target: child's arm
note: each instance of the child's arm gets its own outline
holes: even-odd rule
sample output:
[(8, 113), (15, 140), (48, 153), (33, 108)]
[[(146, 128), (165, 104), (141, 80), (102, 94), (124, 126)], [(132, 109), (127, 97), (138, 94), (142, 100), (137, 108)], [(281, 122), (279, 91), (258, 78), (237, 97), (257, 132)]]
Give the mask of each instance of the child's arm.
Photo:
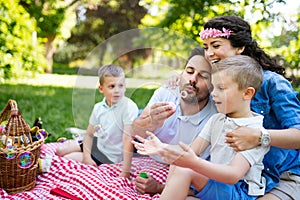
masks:
[(119, 176), (122, 177), (130, 178), (130, 174), (131, 164), (133, 153), (133, 144), (131, 143), (132, 137), (131, 138), (132, 126), (130, 125), (126, 125), (124, 126), (123, 135), (123, 163), (122, 170)]
[(97, 166), (97, 165), (91, 157), (91, 151), (93, 142), (94, 134), (94, 127), (90, 124), (89, 124), (85, 135), (83, 141), (83, 160), (82, 162), (89, 165)]
[(247, 173), (250, 168), (250, 165), (246, 158), (240, 153), (237, 153), (229, 165), (219, 164), (213, 163), (209, 161), (203, 159), (195, 155), (194, 151), (188, 146), (184, 144), (180, 143), (181, 148), (185, 151), (184, 155), (181, 157), (186, 157), (185, 162), (180, 162), (174, 161), (176, 162), (172, 163), (178, 166), (191, 168), (193, 170), (211, 179), (228, 184), (234, 184), (240, 180), (241, 180), (243, 176)]
[[(138, 150), (138, 152), (144, 155), (159, 155), (163, 157), (166, 162), (176, 165), (181, 167), (190, 168), (199, 173), (217, 181), (229, 184), (233, 184), (240, 180), (248, 171), (250, 169), (250, 165), (248, 161), (239, 153), (236, 154), (232, 161), (229, 165), (217, 164), (203, 159), (197, 156), (201, 151), (205, 150), (209, 143), (201, 137), (197, 137), (193, 143), (191, 147), (180, 142), (179, 147), (176, 145), (169, 145), (160, 142), (160, 141), (154, 134), (147, 132), (151, 139), (147, 140), (140, 137), (135, 137), (142, 143), (139, 143), (132, 141)], [(194, 149), (196, 152), (195, 154)]]
[(199, 155), (206, 150), (206, 148), (210, 145), (208, 141), (204, 140), (203, 138), (198, 136), (191, 144), (191, 147), (193, 151), (194, 151), (196, 155)]
[[(150, 138), (150, 140), (147, 140), (137, 136), (136, 137), (141, 143), (136, 142), (132, 141), (132, 142), (135, 146), (140, 154), (145, 155), (160, 155), (163, 159), (166, 162), (171, 164), (174, 163), (186, 163), (189, 158), (184, 156), (185, 152), (184, 150), (177, 145), (171, 145), (163, 143), (153, 134), (150, 132), (146, 132), (147, 134)], [(192, 144), (191, 147), (195, 152), (194, 154), (196, 157), (201, 153), (208, 147), (209, 143), (205, 140), (199, 137), (198, 136)]]
[[(190, 164), (189, 163), (194, 160), (192, 159), (197, 159), (201, 153), (205, 151), (205, 149), (209, 146), (209, 142), (200, 137), (197, 137), (192, 143), (191, 145), (187, 145), (180, 142), (179, 145), (179, 146), (181, 149), (181, 151), (175, 150), (175, 151), (170, 148), (166, 148), (169, 150), (166, 150), (165, 154), (169, 156), (167, 157), (165, 157), (164, 160), (165, 161), (171, 164), (177, 165), (182, 167), (186, 167), (188, 168)], [(186, 154), (186, 150), (187, 148), (191, 149), (193, 152), (193, 154)]]

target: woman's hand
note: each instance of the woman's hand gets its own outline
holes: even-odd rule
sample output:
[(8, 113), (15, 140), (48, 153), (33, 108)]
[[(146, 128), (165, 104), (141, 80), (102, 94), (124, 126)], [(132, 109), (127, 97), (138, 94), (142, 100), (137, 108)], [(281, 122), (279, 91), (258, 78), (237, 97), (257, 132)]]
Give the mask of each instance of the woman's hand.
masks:
[(181, 75), (177, 74), (172, 76), (165, 82), (164, 86), (165, 84), (165, 87), (174, 89), (175, 88), (179, 85), (180, 77), (180, 76)]
[(226, 133), (226, 138), (225, 142), (236, 151), (241, 151), (246, 150), (257, 147), (260, 143), (260, 138), (261, 132), (259, 129), (242, 126), (240, 127), (239, 127), (230, 132)]

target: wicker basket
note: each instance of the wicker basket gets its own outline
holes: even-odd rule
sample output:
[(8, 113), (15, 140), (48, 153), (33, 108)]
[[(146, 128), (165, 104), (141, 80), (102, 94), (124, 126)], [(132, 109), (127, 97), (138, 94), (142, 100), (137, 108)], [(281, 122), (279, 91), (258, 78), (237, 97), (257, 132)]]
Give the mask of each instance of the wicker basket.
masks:
[(35, 187), (37, 171), (38, 167), (38, 159), (40, 155), (40, 148), (44, 141), (44, 137), (34, 137), (35, 135), (31, 134), (29, 125), (25, 122), (22, 116), (18, 110), (16, 100), (9, 100), (8, 103), (0, 115), (0, 121), (2, 128), (0, 135), (0, 188), (4, 189), (8, 193), (16, 193), (25, 191), (30, 190)]

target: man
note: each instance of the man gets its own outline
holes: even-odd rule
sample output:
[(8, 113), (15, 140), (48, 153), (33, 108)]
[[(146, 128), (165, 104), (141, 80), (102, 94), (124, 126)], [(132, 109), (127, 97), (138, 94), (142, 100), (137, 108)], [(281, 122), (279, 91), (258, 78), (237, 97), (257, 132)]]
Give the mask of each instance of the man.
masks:
[[(187, 144), (189, 144), (195, 139), (202, 129), (204, 125), (211, 116), (217, 112), (217, 111), (210, 97), (210, 93), (212, 89), (211, 80), (211, 66), (204, 57), (204, 52), (202, 48), (196, 47), (192, 51), (184, 71), (180, 74), (179, 86), (174, 89), (162, 87), (156, 90), (146, 107), (138, 118), (133, 123), (133, 132), (137, 135), (146, 138), (146, 131), (152, 131), (162, 142), (170, 144), (177, 144), (181, 141)], [(142, 194), (146, 193), (153, 194), (162, 192), (164, 185), (158, 183), (149, 175), (147, 179), (139, 177), (136, 178), (136, 191)], [(160, 157), (154, 157), (152, 158), (159, 162), (163, 162)], [(207, 159), (209, 154), (207, 151), (201, 156)]]

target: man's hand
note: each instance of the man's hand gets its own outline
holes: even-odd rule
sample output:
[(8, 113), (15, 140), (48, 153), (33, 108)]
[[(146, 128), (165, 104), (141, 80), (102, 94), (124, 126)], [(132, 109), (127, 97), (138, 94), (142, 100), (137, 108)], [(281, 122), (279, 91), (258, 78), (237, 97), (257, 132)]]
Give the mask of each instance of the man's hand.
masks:
[(259, 129), (258, 129), (242, 126), (235, 129), (231, 132), (226, 133), (226, 138), (225, 142), (236, 151), (241, 151), (257, 147), (260, 143), (260, 138), (259, 140), (261, 133)]
[(135, 119), (132, 125), (133, 132), (132, 136), (139, 135), (143, 137), (146, 137), (146, 131), (152, 131), (152, 132), (162, 127), (166, 119), (168, 118), (176, 112), (176, 106), (174, 103), (168, 102), (158, 102), (160, 103), (155, 103), (152, 105), (147, 105), (143, 111), (140, 115), (140, 116)]
[(150, 108), (150, 113), (151, 123), (157, 127), (161, 127), (166, 119), (168, 118), (175, 113), (176, 109), (177, 108), (167, 102), (161, 102), (159, 103), (154, 103)]
[(151, 196), (157, 193), (161, 193), (164, 187), (165, 186), (157, 182), (153, 179), (151, 175), (148, 175), (148, 178), (144, 178), (137, 176), (135, 180), (135, 187), (136, 191), (140, 194), (150, 194)]

